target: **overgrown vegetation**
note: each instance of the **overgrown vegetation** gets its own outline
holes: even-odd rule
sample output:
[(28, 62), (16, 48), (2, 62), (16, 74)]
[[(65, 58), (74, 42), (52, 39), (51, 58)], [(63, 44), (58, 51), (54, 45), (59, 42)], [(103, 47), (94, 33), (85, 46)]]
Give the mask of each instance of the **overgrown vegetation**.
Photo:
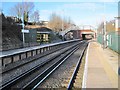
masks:
[(15, 45), (13, 44), (18, 44), (22, 43), (22, 36), (21, 32), (22, 26), (17, 24), (18, 23), (15, 23), (14, 19), (10, 18), (11, 17), (6, 17), (2, 14), (1, 13), (0, 17), (2, 20), (2, 38), (1, 39), (3, 48), (5, 47), (3, 46)]

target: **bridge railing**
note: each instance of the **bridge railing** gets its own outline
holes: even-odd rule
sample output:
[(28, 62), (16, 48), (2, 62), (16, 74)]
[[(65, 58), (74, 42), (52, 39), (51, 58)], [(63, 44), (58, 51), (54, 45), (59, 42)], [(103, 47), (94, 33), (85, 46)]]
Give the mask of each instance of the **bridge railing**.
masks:
[(1, 63), (2, 68), (3, 67), (7, 66), (7, 65), (15, 62), (20, 60), (29, 59), (27, 58), (35, 57), (37, 55), (42, 55), (42, 54), (46, 55), (46, 53), (50, 52), (59, 48), (67, 47), (73, 44), (73, 43), (81, 41), (80, 39), (76, 39), (76, 40), (65, 41), (63, 42), (55, 43), (46, 45), (33, 47), (26, 49), (22, 49), (18, 51), (17, 52), (17, 48), (16, 51), (11, 53), (7, 53), (7, 54), (3, 52), (0, 52), (1, 54), (0, 53)]

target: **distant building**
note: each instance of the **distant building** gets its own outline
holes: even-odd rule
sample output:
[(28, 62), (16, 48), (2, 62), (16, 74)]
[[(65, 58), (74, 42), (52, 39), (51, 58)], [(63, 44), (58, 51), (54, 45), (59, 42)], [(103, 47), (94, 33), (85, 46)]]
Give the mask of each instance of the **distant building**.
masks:
[(52, 30), (46, 27), (45, 27), (38, 25), (27, 25), (26, 24), (25, 29), (29, 30), (29, 33), (26, 33), (25, 36), (25, 41), (26, 43), (30, 42), (34, 42), (35, 44), (35, 42), (40, 43), (44, 43), (42, 42), (46, 43), (44, 42), (49, 43), (50, 41), (50, 35), (52, 32)]
[(115, 29), (116, 31), (120, 31), (120, 17), (115, 17)]
[(116, 26), (115, 20), (110, 20), (112, 21), (106, 22), (106, 32), (114, 32), (115, 30), (115, 24)]
[(118, 44), (120, 41), (120, 23), (119, 25), (120, 21), (120, 17), (115, 17), (115, 19), (110, 21), (106, 22), (105, 26), (104, 23), (101, 23), (101, 24), (98, 29), (97, 34), (97, 40), (101, 45), (102, 43), (103, 47), (106, 47), (104, 48), (108, 47), (113, 50), (119, 53), (120, 53), (120, 48), (119, 50), (120, 46)]
[(48, 21), (41, 21), (42, 26), (48, 27)]
[[(42, 21), (38, 22), (34, 23), (36, 22), (28, 22), (27, 25), (31, 25), (31, 27), (36, 26), (38, 26), (42, 27), (40, 26), (44, 27), (48, 27), (48, 21)], [(32, 26), (32, 25), (33, 25), (34, 26)]]
[[(120, 25), (117, 23), (120, 23), (120, 18), (118, 19), (119, 18), (115, 18), (115, 20), (107, 21), (105, 26), (103, 21), (103, 23), (100, 24), (102, 25), (99, 25), (97, 32), (99, 34), (104, 34), (102, 33), (106, 32), (106, 34), (110, 32), (115, 32), (120, 30)], [(104, 26), (106, 28), (104, 32)]]

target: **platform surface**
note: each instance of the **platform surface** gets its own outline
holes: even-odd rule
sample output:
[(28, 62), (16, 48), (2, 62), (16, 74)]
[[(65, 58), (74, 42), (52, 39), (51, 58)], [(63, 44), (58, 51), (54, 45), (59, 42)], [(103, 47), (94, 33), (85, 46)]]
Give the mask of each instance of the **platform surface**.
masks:
[(86, 68), (85, 70), (86, 74), (87, 74), (85, 78), (85, 75), (83, 79), (85, 80), (85, 81), (83, 86), (87, 88), (118, 88), (118, 55), (120, 55), (111, 50), (107, 48), (108, 49), (103, 49), (102, 46), (103, 45), (101, 45), (95, 41), (90, 41), (87, 52), (88, 53), (87, 55), (88, 57), (86, 59), (86, 63), (88, 63), (84, 65), (88, 65), (84, 67)]
[[(78, 41), (80, 39), (76, 39), (74, 40), (64, 41), (53, 43), (43, 44), (36, 46), (28, 47), (16, 49), (4, 51), (0, 51), (0, 58), (11, 55), (25, 52), (37, 49), (50, 46), (61, 44), (68, 43), (66, 42)], [(82, 40), (81, 41), (82, 43)]]

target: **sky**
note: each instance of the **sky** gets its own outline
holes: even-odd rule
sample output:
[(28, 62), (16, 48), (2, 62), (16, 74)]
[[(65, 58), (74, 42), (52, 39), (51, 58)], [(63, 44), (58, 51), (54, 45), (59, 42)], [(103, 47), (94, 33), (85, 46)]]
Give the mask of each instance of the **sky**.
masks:
[[(49, 21), (50, 15), (54, 12), (59, 15), (63, 18), (71, 18), (71, 19), (75, 24), (79, 26), (86, 25), (90, 25), (94, 27), (97, 27), (100, 23), (101, 22), (105, 20), (108, 21), (116, 19), (113, 17), (117, 17), (118, 15), (118, 1), (116, 0), (96, 0), (98, 1), (93, 0), (89, 0), (89, 2), (84, 0), (85, 1), (80, 0), (82, 1), (74, 0), (75, 1), (69, 0), (69, 2), (65, 0), (63, 1), (61, 0), (60, 2), (52, 0), (51, 2), (46, 0), (47, 1), (43, 1), (45, 2), (38, 0), (40, 1), (34, 0), (34, 6), (35, 4), (34, 11), (37, 10), (38, 10), (40, 15), (40, 20), (44, 20)], [(10, 16), (12, 12), (10, 10), (14, 5), (18, 3), (16, 0), (16, 2), (13, 0), (12, 2), (8, 0), (4, 1), (2, 1), (2, 10), (5, 15), (6, 16)]]

